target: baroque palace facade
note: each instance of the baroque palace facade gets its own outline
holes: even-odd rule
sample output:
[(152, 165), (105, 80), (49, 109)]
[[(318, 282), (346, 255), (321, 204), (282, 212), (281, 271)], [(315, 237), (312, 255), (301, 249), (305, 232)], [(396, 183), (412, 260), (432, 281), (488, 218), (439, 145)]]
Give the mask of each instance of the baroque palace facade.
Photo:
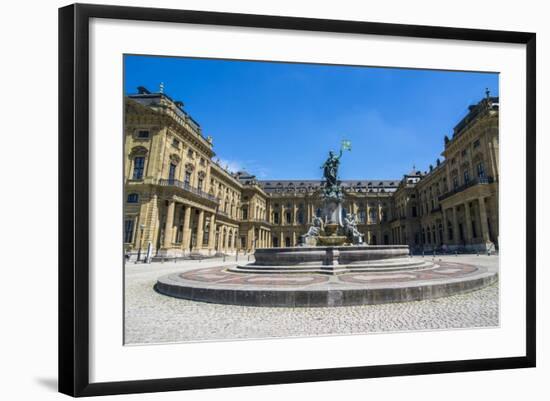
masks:
[[(146, 251), (151, 257), (166, 258), (198, 255), (233, 254), (237, 252), (253, 252), (256, 247), (296, 247), (319, 208), (322, 182), (317, 180), (267, 181), (246, 172), (231, 172), (215, 162), (212, 137), (204, 137), (200, 125), (183, 109), (183, 104), (162, 93), (152, 93), (140, 86), (137, 93), (125, 97), (124, 245), (126, 254), (130, 259), (143, 258)], [(499, 179), (498, 98), (487, 96), (475, 105), (470, 106), (468, 114), (458, 123), (451, 138), (444, 137), (443, 161), (438, 160), (425, 172), (414, 170), (397, 180), (342, 180), (345, 193), (345, 210), (358, 216), (360, 230), (369, 244), (407, 244), (413, 252), (452, 251), (483, 252), (498, 249), (498, 185)]]

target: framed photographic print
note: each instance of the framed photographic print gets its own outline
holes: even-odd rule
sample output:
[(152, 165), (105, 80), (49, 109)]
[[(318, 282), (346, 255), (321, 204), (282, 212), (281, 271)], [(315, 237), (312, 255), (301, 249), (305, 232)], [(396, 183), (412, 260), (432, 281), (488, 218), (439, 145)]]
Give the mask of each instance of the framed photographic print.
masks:
[(59, 391), (74, 396), (84, 396), (530, 367), (535, 366), (535, 34), (531, 33), (208, 12), (77, 4), (59, 9), (60, 214), (59, 261)]

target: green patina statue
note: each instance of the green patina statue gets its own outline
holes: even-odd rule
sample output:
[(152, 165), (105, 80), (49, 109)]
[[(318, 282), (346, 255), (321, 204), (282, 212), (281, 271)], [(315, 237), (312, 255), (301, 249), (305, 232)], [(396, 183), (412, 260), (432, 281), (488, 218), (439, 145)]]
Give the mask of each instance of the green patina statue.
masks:
[(342, 197), (342, 191), (338, 179), (338, 170), (341, 158), (344, 150), (351, 151), (351, 142), (349, 141), (343, 140), (338, 156), (333, 151), (329, 151), (329, 155), (327, 159), (322, 166), (325, 183), (324, 194), (326, 198), (341, 199)]

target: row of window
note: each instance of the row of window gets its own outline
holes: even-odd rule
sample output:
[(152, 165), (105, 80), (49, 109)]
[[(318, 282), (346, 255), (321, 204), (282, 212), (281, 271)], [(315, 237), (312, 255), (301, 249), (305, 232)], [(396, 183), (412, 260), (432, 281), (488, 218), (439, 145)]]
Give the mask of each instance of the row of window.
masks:
[[(483, 162), (479, 162), (476, 166), (476, 173), (478, 178), (485, 178), (485, 168)], [(470, 173), (468, 169), (463, 170), (463, 179), (464, 185), (467, 185), (471, 180)], [(452, 178), (453, 189), (456, 190), (459, 186), (459, 182), (458, 175), (454, 175)]]

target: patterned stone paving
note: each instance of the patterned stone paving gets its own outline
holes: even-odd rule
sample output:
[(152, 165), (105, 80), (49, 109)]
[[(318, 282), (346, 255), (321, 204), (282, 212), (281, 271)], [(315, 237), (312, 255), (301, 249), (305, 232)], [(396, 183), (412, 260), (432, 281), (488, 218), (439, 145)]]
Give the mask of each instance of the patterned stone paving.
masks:
[[(479, 290), (443, 298), (421, 301), (337, 307), (309, 308), (258, 307), (198, 302), (166, 296), (154, 291), (153, 287), (159, 277), (184, 271), (195, 270), (200, 266), (209, 267), (220, 266), (219, 261), (203, 263), (188, 262), (141, 265), (128, 264), (125, 270), (125, 313), (124, 340), (126, 344), (142, 344), (196, 341), (212, 341), (259, 338), (288, 337), (298, 337), (420, 330), (440, 330), (495, 327), (499, 325), (499, 287), (498, 282)], [(498, 256), (459, 255), (442, 258), (445, 261), (481, 266), (498, 272)]]
[(219, 266), (189, 271), (178, 275), (182, 283), (191, 284), (195, 282), (205, 283), (222, 286), (256, 286), (261, 285), (280, 288), (292, 288), (297, 287), (306, 289), (310, 286), (329, 283), (345, 286), (349, 284), (369, 284), (380, 283), (397, 284), (414, 281), (431, 281), (466, 278), (472, 274), (486, 272), (486, 268), (461, 263), (445, 262), (438, 262), (434, 268), (421, 270), (382, 272), (353, 272), (335, 275), (291, 273), (263, 274), (229, 272), (226, 267)]
[(439, 298), (482, 288), (496, 281), (497, 272), (489, 272), (486, 267), (450, 261), (439, 261), (430, 267), (417, 270), (364, 271), (340, 271), (336, 274), (289, 272), (236, 272), (225, 266), (214, 266), (160, 277), (154, 288), (160, 293), (172, 297), (199, 301), (226, 304), (273, 307), (324, 307), (401, 302)]

